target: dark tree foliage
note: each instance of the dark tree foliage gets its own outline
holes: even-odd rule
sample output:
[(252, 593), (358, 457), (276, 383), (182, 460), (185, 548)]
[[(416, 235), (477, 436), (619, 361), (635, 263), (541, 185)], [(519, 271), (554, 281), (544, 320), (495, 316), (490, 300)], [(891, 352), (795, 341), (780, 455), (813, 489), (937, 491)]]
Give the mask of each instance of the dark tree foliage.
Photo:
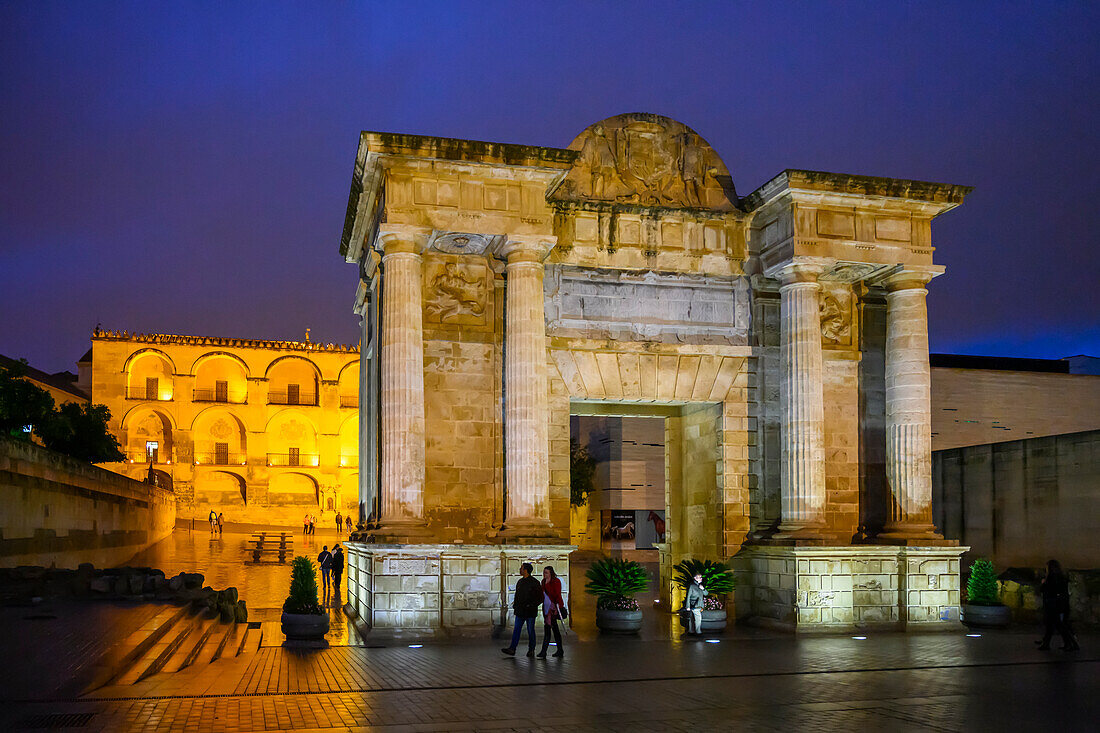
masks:
[(65, 403), (47, 417), (36, 431), (45, 447), (91, 463), (97, 463), (123, 460), (124, 456), (117, 440), (109, 431), (107, 425), (111, 414), (106, 406), (95, 404)]
[(999, 592), (999, 586), (994, 567), (991, 561), (984, 559), (977, 559), (971, 567), (967, 587), (968, 603), (974, 605), (1000, 605)]
[(579, 445), (575, 439), (570, 438), (570, 498), (571, 506), (576, 507), (584, 506), (587, 502), (588, 496), (594, 489), (594, 477), (596, 466), (595, 460), (591, 457), (586, 447)]
[(25, 374), (22, 364), (10, 366), (0, 366), (0, 435), (18, 440), (29, 441), (32, 436), (24, 429), (29, 426), (36, 432), (42, 423), (54, 410), (54, 399), (44, 390), (24, 378)]
[(24, 378), (25, 372), (20, 364), (13, 367), (0, 367), (0, 435), (29, 442), (32, 435), (25, 430), (29, 426), (45, 447), (81, 460), (95, 463), (124, 460), (117, 439), (108, 431), (109, 411), (104, 405), (76, 403), (65, 403), (57, 408), (49, 393)]

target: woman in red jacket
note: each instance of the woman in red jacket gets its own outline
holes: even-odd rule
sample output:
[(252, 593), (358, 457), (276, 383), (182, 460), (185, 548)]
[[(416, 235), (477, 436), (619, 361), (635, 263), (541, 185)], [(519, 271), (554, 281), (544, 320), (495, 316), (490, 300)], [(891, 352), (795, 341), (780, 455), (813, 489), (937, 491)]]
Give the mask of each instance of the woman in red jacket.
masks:
[(568, 616), (561, 593), (562, 585), (552, 566), (545, 566), (543, 573), (542, 587), (544, 595), (543, 603), (544, 619), (544, 631), (542, 648), (537, 657), (546, 659), (551, 632), (552, 631), (557, 648), (552, 657), (564, 657), (561, 633), (558, 624), (558, 619), (562, 619)]

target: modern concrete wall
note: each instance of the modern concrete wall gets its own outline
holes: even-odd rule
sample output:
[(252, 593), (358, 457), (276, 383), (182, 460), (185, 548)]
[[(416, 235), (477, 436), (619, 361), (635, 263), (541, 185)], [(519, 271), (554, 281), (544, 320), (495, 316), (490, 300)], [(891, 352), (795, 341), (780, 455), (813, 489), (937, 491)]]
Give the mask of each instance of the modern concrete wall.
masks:
[(74, 568), (81, 563), (92, 563), (98, 567), (108, 567), (124, 563), (137, 553), (171, 533), (176, 517), (176, 502), (172, 491), (128, 478), (32, 444), (0, 439), (0, 566), (38, 565)]
[(1100, 429), (1100, 376), (1017, 371), (933, 367), (931, 371), (932, 389), (932, 438), (934, 451)]
[(945, 536), (972, 547), (971, 557), (990, 557), (999, 570), (1009, 567), (1041, 568), (1049, 558), (1059, 559), (1065, 567), (1079, 569), (1100, 568), (1100, 430), (1082, 432), (938, 451), (933, 453), (934, 520)]

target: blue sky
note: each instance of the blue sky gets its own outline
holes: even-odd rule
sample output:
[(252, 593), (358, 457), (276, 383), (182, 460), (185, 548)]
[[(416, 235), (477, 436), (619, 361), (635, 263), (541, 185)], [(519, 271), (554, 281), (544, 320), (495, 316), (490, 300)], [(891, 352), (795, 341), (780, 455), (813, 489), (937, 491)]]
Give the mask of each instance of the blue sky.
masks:
[(742, 196), (787, 167), (942, 181), (976, 186), (966, 204), (936, 221), (932, 236), (947, 273), (929, 286), (932, 351), (1048, 357), (1100, 352), (1097, 123), (1100, 106), (1100, 11), (1095, 3), (534, 3), (0, 2), (0, 351), (50, 371), (72, 369), (94, 327), (263, 338), (299, 338), (308, 326), (315, 341), (355, 342), (357, 330), (350, 308), (357, 273), (337, 253), (359, 130), (370, 129), (565, 147), (590, 122), (630, 110), (664, 113), (697, 129), (722, 155)]

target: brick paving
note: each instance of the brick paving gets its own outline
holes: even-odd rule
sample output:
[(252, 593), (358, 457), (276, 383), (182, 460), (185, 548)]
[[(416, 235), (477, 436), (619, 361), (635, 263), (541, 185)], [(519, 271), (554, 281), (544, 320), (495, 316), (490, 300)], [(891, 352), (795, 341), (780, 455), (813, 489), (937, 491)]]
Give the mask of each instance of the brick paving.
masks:
[[(1100, 719), (1100, 637), (1083, 635), (1081, 653), (1039, 652), (1033, 647), (1034, 629), (984, 633), (975, 639), (962, 634), (871, 634), (865, 641), (846, 637), (794, 637), (761, 630), (732, 628), (715, 643), (653, 638), (566, 638), (566, 658), (541, 660), (500, 655), (501, 641), (425, 641), (418, 649), (400, 641), (348, 636), (325, 650), (266, 645), (251, 653), (155, 675), (134, 684), (107, 686), (83, 695), (80, 660), (111, 646), (109, 642), (140, 624), (140, 609), (106, 604), (86, 613), (57, 606), (57, 620), (23, 618), (49, 614), (50, 609), (4, 609), (0, 619), (0, 730), (38, 730), (52, 726), (79, 731), (242, 731), (310, 730), (457, 731), (697, 731), (703, 729), (749, 731), (934, 731), (1095, 730)], [(243, 572), (231, 551), (221, 566), (195, 568), (254, 592), (270, 604), (283, 592), (268, 586), (274, 571), (262, 567)], [(209, 561), (225, 547), (204, 540), (180, 542), (190, 560)]]

